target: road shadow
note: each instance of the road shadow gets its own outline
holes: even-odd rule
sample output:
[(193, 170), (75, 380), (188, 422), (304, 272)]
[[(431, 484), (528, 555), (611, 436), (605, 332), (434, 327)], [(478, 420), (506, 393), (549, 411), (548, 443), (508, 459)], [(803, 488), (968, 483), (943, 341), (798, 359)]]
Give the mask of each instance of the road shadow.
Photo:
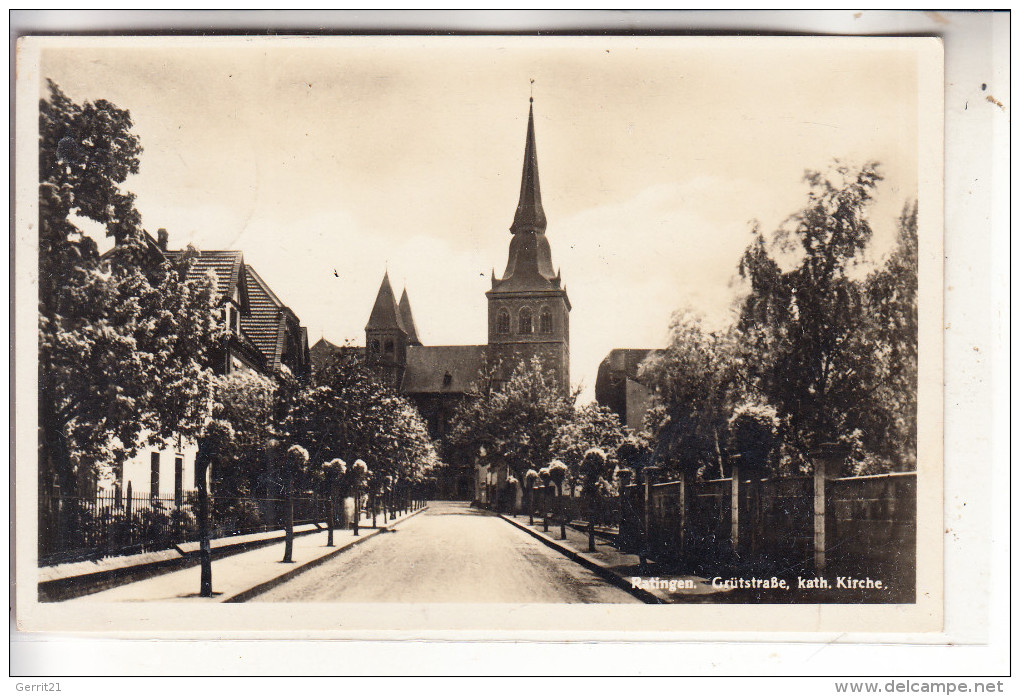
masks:
[(438, 501), (436, 502), (430, 502), (427, 513), (431, 516), (442, 515), (462, 515), (485, 516), (491, 516), (496, 513), (472, 506), (470, 502), (462, 501)]

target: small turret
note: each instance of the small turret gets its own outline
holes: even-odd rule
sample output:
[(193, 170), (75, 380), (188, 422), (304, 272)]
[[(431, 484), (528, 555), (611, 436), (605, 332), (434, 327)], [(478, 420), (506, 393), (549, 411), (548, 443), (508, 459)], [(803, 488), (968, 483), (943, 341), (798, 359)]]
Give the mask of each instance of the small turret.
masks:
[(409, 345), (422, 345), (418, 335), (411, 308), (407, 291), (405, 287), (398, 305), (399, 312), (398, 316), (404, 330), (407, 335)]

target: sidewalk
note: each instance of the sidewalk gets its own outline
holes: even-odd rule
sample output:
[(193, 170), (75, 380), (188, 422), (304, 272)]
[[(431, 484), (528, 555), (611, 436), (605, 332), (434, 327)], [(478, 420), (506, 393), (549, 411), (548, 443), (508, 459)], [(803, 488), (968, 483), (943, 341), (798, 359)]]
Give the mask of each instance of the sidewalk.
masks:
[(334, 530), (334, 547), (326, 547), (327, 530), (294, 538), (293, 563), (282, 563), (284, 546), (283, 541), (249, 551), (214, 560), (212, 564), (213, 597), (199, 597), (201, 566), (194, 566), (66, 601), (97, 603), (157, 601), (183, 601), (195, 603), (243, 602), (375, 536), (385, 533), (392, 527), (428, 509), (426, 505), (420, 509), (398, 517), (394, 521), (384, 524), (380, 516), (377, 529), (371, 529), (371, 518), (359, 529), (360, 535), (355, 537), (350, 529)]
[[(713, 588), (710, 579), (692, 575), (679, 575), (662, 568), (655, 562), (649, 560), (644, 570), (640, 570), (640, 558), (636, 555), (621, 552), (606, 539), (596, 534), (595, 542), (596, 552), (588, 552), (588, 535), (567, 525), (565, 541), (560, 539), (560, 524), (550, 520), (547, 533), (542, 531), (543, 527), (540, 517), (535, 519), (535, 524), (529, 525), (527, 515), (511, 516), (500, 514), (503, 519), (595, 572), (611, 583), (625, 589), (644, 601), (651, 603), (716, 603), (728, 590)], [(672, 580), (676, 588), (670, 591), (668, 585)]]

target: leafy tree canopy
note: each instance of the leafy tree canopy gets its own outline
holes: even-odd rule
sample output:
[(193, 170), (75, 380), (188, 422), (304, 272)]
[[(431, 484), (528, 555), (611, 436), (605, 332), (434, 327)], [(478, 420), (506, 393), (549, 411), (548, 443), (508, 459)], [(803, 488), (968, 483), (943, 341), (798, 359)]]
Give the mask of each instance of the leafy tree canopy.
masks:
[[(138, 447), (177, 435), (192, 436), (202, 431), (209, 386), (209, 355), (223, 338), (223, 327), (217, 319), (215, 293), (209, 281), (186, 282), (187, 265), (173, 266), (154, 251), (141, 227), (133, 196), (119, 188), (129, 175), (138, 171), (141, 150), (128, 113), (103, 100), (76, 105), (51, 81), (49, 98), (40, 102), (39, 343), (40, 473), (48, 484), (54, 480), (68, 493), (95, 473), (96, 463), (122, 460)], [(99, 222), (118, 243), (113, 252), (100, 258), (96, 243), (75, 224), (80, 217)]]
[(821, 441), (845, 439), (866, 419), (864, 414), (872, 397), (876, 366), (867, 333), (866, 292), (850, 272), (862, 262), (862, 254), (873, 234), (865, 213), (880, 177), (874, 162), (856, 169), (838, 163), (829, 173), (810, 171), (804, 176), (810, 187), (807, 206), (795, 214), (768, 238), (756, 227), (753, 241), (740, 260), (740, 275), (750, 283), (750, 291), (742, 305), (738, 327), (747, 361), (744, 366), (751, 381), (777, 410), (786, 427), (783, 438), (801, 455)]
[(464, 402), (454, 414), (446, 443), (451, 457), (466, 462), (473, 462), (483, 446), (489, 459), (507, 464), (515, 478), (523, 480), (527, 469), (548, 463), (554, 456), (553, 443), (559, 428), (573, 419), (576, 393), (565, 394), (556, 381), (552, 373), (544, 368), (539, 358), (535, 357), (531, 362), (518, 364), (504, 384), (494, 386), (494, 376), (499, 373), (498, 368), (482, 375), (472, 398)]

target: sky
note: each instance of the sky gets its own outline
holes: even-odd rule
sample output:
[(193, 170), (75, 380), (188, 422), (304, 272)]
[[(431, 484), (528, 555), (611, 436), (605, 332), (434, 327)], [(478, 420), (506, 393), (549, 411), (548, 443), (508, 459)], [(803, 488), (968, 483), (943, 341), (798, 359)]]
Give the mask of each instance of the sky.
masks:
[(345, 37), (274, 39), (105, 40), (42, 51), (41, 79), (52, 78), (75, 101), (106, 99), (130, 112), (143, 148), (140, 171), (122, 186), (135, 193), (145, 229), (167, 228), (172, 248), (238, 249), (309, 330), (309, 339), (364, 344), (364, 327), (387, 268), (397, 293), (407, 287), (421, 340), (428, 346), (486, 342), (486, 289), (505, 266), (520, 183), (529, 98), (533, 93), (538, 163), (552, 255), (571, 299), (571, 378), (590, 401), (598, 365), (611, 348), (664, 346), (672, 312), (686, 308), (703, 314), (710, 326), (725, 326), (742, 291), (736, 268), (754, 219), (770, 231), (806, 203), (805, 169), (825, 169), (835, 157), (852, 164), (879, 161), (884, 176), (869, 214), (876, 236), (868, 258), (877, 262), (888, 252), (900, 209), (917, 195), (917, 55), (906, 42), (883, 39), (620, 37)]

